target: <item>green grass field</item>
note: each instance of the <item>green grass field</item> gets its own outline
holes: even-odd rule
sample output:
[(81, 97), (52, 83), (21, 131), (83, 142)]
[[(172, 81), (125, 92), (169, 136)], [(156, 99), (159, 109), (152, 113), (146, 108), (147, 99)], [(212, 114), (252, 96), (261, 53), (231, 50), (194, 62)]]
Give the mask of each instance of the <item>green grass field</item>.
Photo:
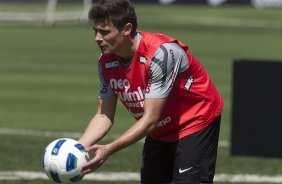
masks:
[[(0, 30), (0, 157), (0, 171), (42, 171), (41, 156), (45, 146), (51, 141), (59, 137), (61, 132), (82, 132), (96, 110), (98, 87), (97, 67), (98, 49), (95, 44), (91, 25), (83, 26), (59, 26), (49, 27), (33, 26), (1, 25)], [(267, 59), (282, 60), (282, 13), (281, 9), (267, 9), (257, 10), (250, 7), (223, 7), (211, 8), (204, 6), (145, 6), (138, 5), (136, 9), (139, 17), (139, 30), (151, 31), (164, 33), (179, 39), (188, 45), (193, 54), (199, 59), (209, 72), (225, 101), (220, 138), (220, 141), (230, 141), (231, 131), (232, 83), (232, 62), (236, 59)], [(231, 156), (229, 146), (219, 147), (216, 173), (270, 175), (282, 175), (282, 159), (235, 156)], [(142, 144), (138, 143), (111, 157), (97, 172), (139, 172)], [(116, 137), (135, 122), (119, 103), (115, 125), (109, 134), (103, 142), (108, 142)], [(5, 184), (21, 184), (25, 183), (34, 184), (52, 183), (51, 181), (41, 180), (26, 180), (0, 181)], [(8, 129), (41, 132), (43, 135), (22, 135), (18, 133), (4, 133)], [(106, 184), (137, 183), (139, 182), (96, 182), (84, 181), (80, 183), (99, 183)], [(52, 137), (44, 136), (45, 131), (59, 133)], [(4, 8), (0, 6), (0, 12)], [(248, 21), (256, 22), (252, 24)]]

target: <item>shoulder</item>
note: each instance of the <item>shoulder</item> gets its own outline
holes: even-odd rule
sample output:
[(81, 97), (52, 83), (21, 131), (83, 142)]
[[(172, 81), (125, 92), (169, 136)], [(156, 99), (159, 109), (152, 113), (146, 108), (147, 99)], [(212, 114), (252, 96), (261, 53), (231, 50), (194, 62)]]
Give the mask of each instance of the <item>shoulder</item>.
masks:
[(170, 56), (173, 57), (172, 59), (185, 55), (186, 55), (186, 53), (184, 49), (178, 44), (174, 42), (167, 42), (169, 43), (165, 43), (161, 44), (157, 50), (154, 55), (155, 56), (153, 57), (158, 59)]
[(141, 45), (145, 48), (147, 52), (154, 50), (156, 51), (158, 49), (162, 46), (169, 47), (177, 48), (181, 50), (187, 51), (188, 49), (188, 47), (184, 44), (176, 39), (167, 35), (159, 33), (145, 32), (139, 32), (142, 36), (142, 43)]
[(163, 43), (170, 42), (172, 42), (177, 41), (175, 39), (167, 35), (161, 34), (161, 33), (145, 32), (141, 32), (143, 40), (147, 43), (149, 43), (149, 44), (157, 46)]
[(145, 55), (148, 56), (148, 59), (151, 59), (159, 48), (161, 48), (159, 47), (165, 43), (174, 42), (176, 40), (168, 36), (162, 34), (149, 32), (140, 32), (140, 33), (142, 36), (139, 47), (139, 49), (138, 49), (140, 53)]

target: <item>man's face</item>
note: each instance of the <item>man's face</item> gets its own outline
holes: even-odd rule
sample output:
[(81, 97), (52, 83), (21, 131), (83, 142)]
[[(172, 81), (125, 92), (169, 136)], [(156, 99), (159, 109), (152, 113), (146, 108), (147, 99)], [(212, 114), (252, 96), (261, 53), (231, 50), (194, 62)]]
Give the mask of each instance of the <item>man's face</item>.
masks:
[(95, 24), (93, 28), (95, 32), (95, 40), (97, 43), (103, 55), (104, 54), (108, 54), (117, 53), (120, 48), (121, 48), (120, 45), (122, 43), (123, 39), (122, 31), (120, 31), (111, 23), (106, 24), (102, 23), (100, 24)]

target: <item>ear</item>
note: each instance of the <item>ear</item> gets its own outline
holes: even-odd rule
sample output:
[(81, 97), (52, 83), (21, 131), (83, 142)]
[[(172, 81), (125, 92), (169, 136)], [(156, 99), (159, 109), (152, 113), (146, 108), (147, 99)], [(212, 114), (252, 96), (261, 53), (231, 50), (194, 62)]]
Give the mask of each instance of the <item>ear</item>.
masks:
[(128, 23), (124, 26), (123, 33), (124, 31), (124, 35), (130, 35), (132, 30), (132, 24), (130, 23)]

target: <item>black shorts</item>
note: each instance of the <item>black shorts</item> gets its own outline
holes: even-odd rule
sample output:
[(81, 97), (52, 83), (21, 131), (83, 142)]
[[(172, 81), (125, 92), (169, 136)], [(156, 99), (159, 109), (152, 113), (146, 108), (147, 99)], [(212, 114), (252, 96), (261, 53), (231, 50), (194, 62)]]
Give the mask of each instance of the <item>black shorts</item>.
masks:
[(141, 170), (141, 184), (157, 184), (173, 182), (174, 183), (191, 183), (195, 182), (208, 183), (213, 183), (217, 154), (220, 125), (220, 115), (209, 126), (202, 130), (181, 139), (177, 142), (167, 142), (155, 140), (148, 136), (146, 138), (143, 150)]

